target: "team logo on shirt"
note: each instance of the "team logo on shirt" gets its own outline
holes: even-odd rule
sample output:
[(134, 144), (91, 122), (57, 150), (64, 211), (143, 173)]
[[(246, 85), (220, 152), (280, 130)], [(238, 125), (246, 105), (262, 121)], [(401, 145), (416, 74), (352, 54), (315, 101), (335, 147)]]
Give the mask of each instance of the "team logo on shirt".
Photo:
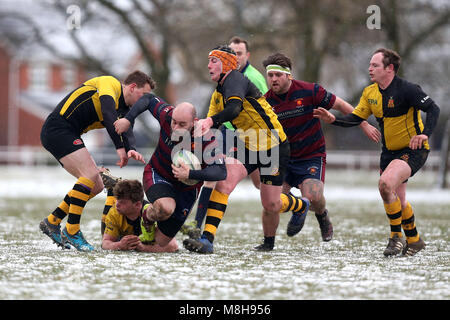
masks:
[(297, 99), (296, 102), (297, 106), (302, 106), (303, 104), (303, 99), (301, 98)]
[(83, 143), (84, 142), (80, 139), (77, 139), (73, 141), (73, 145), (82, 145)]
[(405, 161), (406, 162), (408, 162), (409, 158), (409, 154), (405, 153), (407, 154), (404, 154), (399, 158)]
[(315, 166), (311, 166), (313, 167), (310, 167), (307, 169), (310, 175), (315, 175), (317, 173), (318, 169), (319, 168)]
[(278, 176), (280, 174), (279, 169), (278, 167), (274, 167), (271, 172), (271, 175), (274, 176)]
[(394, 100), (392, 96), (391, 96), (388, 101), (388, 106), (389, 108), (393, 108), (394, 106)]

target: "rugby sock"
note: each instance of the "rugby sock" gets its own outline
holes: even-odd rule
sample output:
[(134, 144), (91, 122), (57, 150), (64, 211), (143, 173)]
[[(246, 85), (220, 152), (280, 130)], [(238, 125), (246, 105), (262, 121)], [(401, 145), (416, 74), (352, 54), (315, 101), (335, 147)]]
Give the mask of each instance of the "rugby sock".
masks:
[(207, 214), (206, 218), (204, 231), (202, 236), (207, 239), (212, 243), (214, 239), (217, 229), (222, 219), (227, 206), (228, 200), (229, 195), (220, 192), (216, 190), (213, 190), (210, 198), (208, 203)]
[(287, 194), (281, 193), (280, 198), (282, 202), (282, 205), (280, 210), (279, 213), (287, 212), (292, 211), (296, 212), (301, 211), (304, 207), (305, 205), (303, 200), (291, 194)]
[(397, 196), (397, 200), (395, 202), (388, 204), (384, 203), (385, 210), (390, 223), (390, 230), (391, 228), (390, 238), (393, 238), (396, 234), (398, 237), (402, 237), (401, 225), (402, 223), (402, 212), (400, 199)]
[(106, 227), (105, 222), (106, 217), (110, 209), (114, 204), (115, 199), (113, 194), (113, 190), (114, 189), (110, 188), (108, 189), (107, 190), (107, 195), (104, 208), (103, 210), (101, 222), (101, 233), (103, 236), (105, 228)]
[(61, 222), (67, 215), (69, 211), (70, 201), (70, 191), (65, 197), (64, 199), (59, 205), (47, 218), (49, 222), (50, 223), (54, 225), (59, 225)]
[(407, 202), (407, 206), (403, 209), (402, 210), (402, 226), (405, 233), (407, 242), (409, 243), (413, 243), (418, 241), (419, 239), (419, 235), (416, 229), (415, 220), (415, 219), (412, 207), (409, 202)]
[(203, 187), (200, 194), (195, 219), (197, 223), (197, 228), (201, 228), (202, 225), (207, 212), (208, 204), (213, 188), (205, 187)]
[(70, 198), (69, 214), (67, 223), (66, 224), (67, 232), (72, 235), (76, 234), (80, 229), (80, 220), (82, 212), (87, 201), (92, 198), (91, 191), (95, 184), (94, 182), (89, 179), (85, 177), (80, 177), (77, 181), (70, 193), (71, 197)]

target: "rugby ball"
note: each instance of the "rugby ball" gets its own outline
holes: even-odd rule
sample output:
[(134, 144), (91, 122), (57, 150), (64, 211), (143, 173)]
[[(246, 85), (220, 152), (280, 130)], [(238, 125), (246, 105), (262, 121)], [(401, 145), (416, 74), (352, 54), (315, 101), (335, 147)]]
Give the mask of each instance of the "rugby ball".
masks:
[[(201, 168), (201, 164), (198, 158), (191, 152), (187, 150), (183, 149), (182, 149), (177, 152), (174, 153), (172, 157), (172, 162), (175, 166), (180, 167), (179, 162), (181, 161), (187, 165), (191, 170), (200, 170)], [(186, 179), (184, 180), (179, 180), (183, 183), (187, 185), (194, 185), (198, 183), (199, 183), (199, 180)]]

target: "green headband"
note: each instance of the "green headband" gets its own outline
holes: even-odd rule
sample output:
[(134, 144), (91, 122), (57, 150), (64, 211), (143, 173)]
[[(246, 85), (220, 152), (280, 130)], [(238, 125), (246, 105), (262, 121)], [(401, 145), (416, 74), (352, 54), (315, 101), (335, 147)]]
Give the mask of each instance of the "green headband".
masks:
[(291, 72), (289, 68), (287, 67), (283, 67), (279, 65), (273, 64), (266, 66), (266, 68), (267, 72), (272, 71), (276, 71), (288, 74), (291, 74)]

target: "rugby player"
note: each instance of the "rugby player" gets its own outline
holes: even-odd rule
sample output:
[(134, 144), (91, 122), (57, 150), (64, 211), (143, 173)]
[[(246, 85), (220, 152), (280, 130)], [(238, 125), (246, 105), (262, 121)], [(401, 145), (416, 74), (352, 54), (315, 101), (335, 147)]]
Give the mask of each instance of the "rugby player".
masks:
[[(358, 105), (352, 113), (343, 117), (336, 117), (325, 109), (321, 108), (314, 110), (314, 116), (332, 124), (344, 127), (357, 125), (370, 116), (374, 115), (381, 129), (382, 137), (382, 149), (380, 159), (380, 169), (379, 190), (390, 225), (390, 234), (388, 244), (384, 252), (384, 256), (393, 256), (401, 253), (405, 255), (414, 255), (425, 247), (425, 243), (417, 231), (414, 213), (411, 205), (406, 198), (406, 192), (407, 182), (425, 163), (430, 150), (429, 139), (436, 125), (440, 110), (433, 100), (416, 84), (408, 82), (397, 75), (401, 61), (399, 54), (392, 50), (380, 48), (372, 56), (368, 69), (370, 78), (373, 83), (364, 89)], [(426, 123), (422, 122), (421, 111), (426, 112)], [(402, 232), (402, 227), (406, 237), (405, 241)]]
[[(238, 62), (238, 70), (243, 74), (259, 89), (262, 94), (266, 93), (268, 89), (264, 76), (253, 66), (249, 63), (250, 54), (248, 41), (240, 37), (234, 36), (229, 40), (229, 47), (235, 51)], [(186, 227), (192, 227), (201, 228), (205, 217), (210, 196), (214, 187), (214, 183), (205, 183), (202, 188), (199, 198), (195, 220), (195, 225), (190, 225)], [(221, 128), (223, 139), (225, 149), (229, 143), (229, 139), (235, 139), (235, 135), (230, 134), (230, 131), (225, 131), (228, 130), (234, 131), (233, 125), (229, 122), (225, 122)], [(255, 170), (250, 175), (253, 182), (256, 187), (259, 188), (259, 171)], [(229, 150), (224, 150), (225, 155)], [(224, 138), (228, 137), (228, 141)]]
[[(196, 116), (196, 110), (192, 104), (183, 102), (174, 107), (152, 93), (147, 93), (134, 105), (124, 118), (118, 120), (114, 123), (117, 133), (126, 132), (139, 114), (147, 110), (158, 120), (161, 128), (158, 145), (144, 170), (143, 183), (146, 196), (150, 204), (143, 215), (142, 223), (145, 230), (142, 240), (155, 242), (162, 247), (168, 245), (183, 225), (196, 200), (203, 181), (217, 181), (225, 179), (227, 174), (224, 158), (220, 149), (216, 147), (215, 137), (211, 135), (203, 139), (193, 139), (194, 122), (198, 120)], [(179, 168), (172, 165), (172, 153), (181, 148), (200, 154), (199, 159), (202, 164), (202, 170), (192, 170), (185, 164), (181, 164)], [(190, 185), (182, 183), (186, 179), (198, 180), (198, 184)]]
[[(354, 109), (350, 104), (326, 90), (318, 84), (293, 79), (291, 75), (292, 65), (291, 60), (286, 56), (280, 53), (276, 53), (264, 60), (263, 65), (266, 69), (268, 82), (270, 89), (265, 95), (266, 99), (272, 107), (284, 129), (290, 143), (291, 155), (287, 168), (287, 172), (283, 186), (283, 192), (288, 193), (292, 187), (298, 188), (303, 196), (309, 199), (320, 227), (323, 241), (331, 241), (333, 234), (333, 228), (326, 205), (326, 200), (324, 196), (324, 190), (326, 159), (325, 141), (320, 121), (313, 117), (313, 109), (320, 107), (327, 109), (335, 109), (345, 114), (351, 113)], [(363, 121), (360, 126), (370, 139), (376, 142), (380, 140), (380, 132), (366, 121)], [(292, 236), (301, 231), (301, 227), (293, 230), (288, 230), (288, 236)]]
[(217, 128), (226, 121), (230, 121), (236, 131), (240, 144), (227, 160), (227, 179), (217, 183), (211, 195), (208, 205), (204, 231), (200, 239), (185, 239), (182, 244), (189, 250), (201, 253), (212, 253), (215, 234), (227, 207), (229, 196), (237, 184), (256, 169), (260, 169), (260, 193), (263, 210), (262, 218), (264, 238), (264, 242), (254, 249), (267, 251), (272, 250), (274, 246), (276, 232), (279, 222), (279, 213), (292, 211), (291, 224), (298, 224), (301, 216), (307, 213), (310, 202), (306, 199), (301, 199), (289, 194), (281, 194), (285, 170), (290, 153), (289, 146), (286, 135), (275, 114), (259, 90), (250, 80), (237, 70), (238, 64), (235, 52), (227, 45), (217, 47), (210, 52), (208, 67), (211, 80), (217, 82), (217, 86), (211, 98), (207, 118), (198, 120), (195, 130), (195, 136), (203, 136), (212, 128)]
[[(41, 135), (42, 145), (57, 159), (64, 169), (77, 179), (73, 189), (69, 191), (57, 208), (46, 218), (40, 224), (40, 230), (47, 235), (57, 244), (65, 248), (72, 246), (81, 251), (90, 251), (94, 249), (92, 245), (87, 242), (80, 229), (80, 221), (82, 213), (87, 201), (103, 190), (103, 183), (96, 164), (83, 142), (81, 135), (93, 129), (106, 128), (110, 137), (114, 144), (119, 159), (117, 165), (121, 167), (127, 165), (129, 158), (145, 163), (142, 155), (135, 151), (133, 130), (120, 135), (115, 132), (113, 123), (117, 118), (126, 114), (131, 106), (146, 92), (150, 91), (155, 82), (147, 75), (139, 71), (135, 71), (127, 76), (123, 84), (113, 76), (102, 76), (93, 78), (87, 81), (67, 95), (47, 118), (42, 128)], [(61, 232), (60, 223), (67, 215), (68, 217), (65, 227)]]
[(113, 191), (114, 200), (110, 209), (105, 218), (105, 229), (102, 235), (102, 248), (106, 250), (134, 250), (142, 252), (174, 252), (178, 250), (178, 245), (176, 240), (172, 239), (166, 246), (162, 247), (153, 242), (142, 242), (139, 237), (142, 234), (141, 221), (142, 214), (149, 205), (148, 201), (144, 200), (144, 194), (142, 184), (137, 180), (121, 180), (114, 186)]

